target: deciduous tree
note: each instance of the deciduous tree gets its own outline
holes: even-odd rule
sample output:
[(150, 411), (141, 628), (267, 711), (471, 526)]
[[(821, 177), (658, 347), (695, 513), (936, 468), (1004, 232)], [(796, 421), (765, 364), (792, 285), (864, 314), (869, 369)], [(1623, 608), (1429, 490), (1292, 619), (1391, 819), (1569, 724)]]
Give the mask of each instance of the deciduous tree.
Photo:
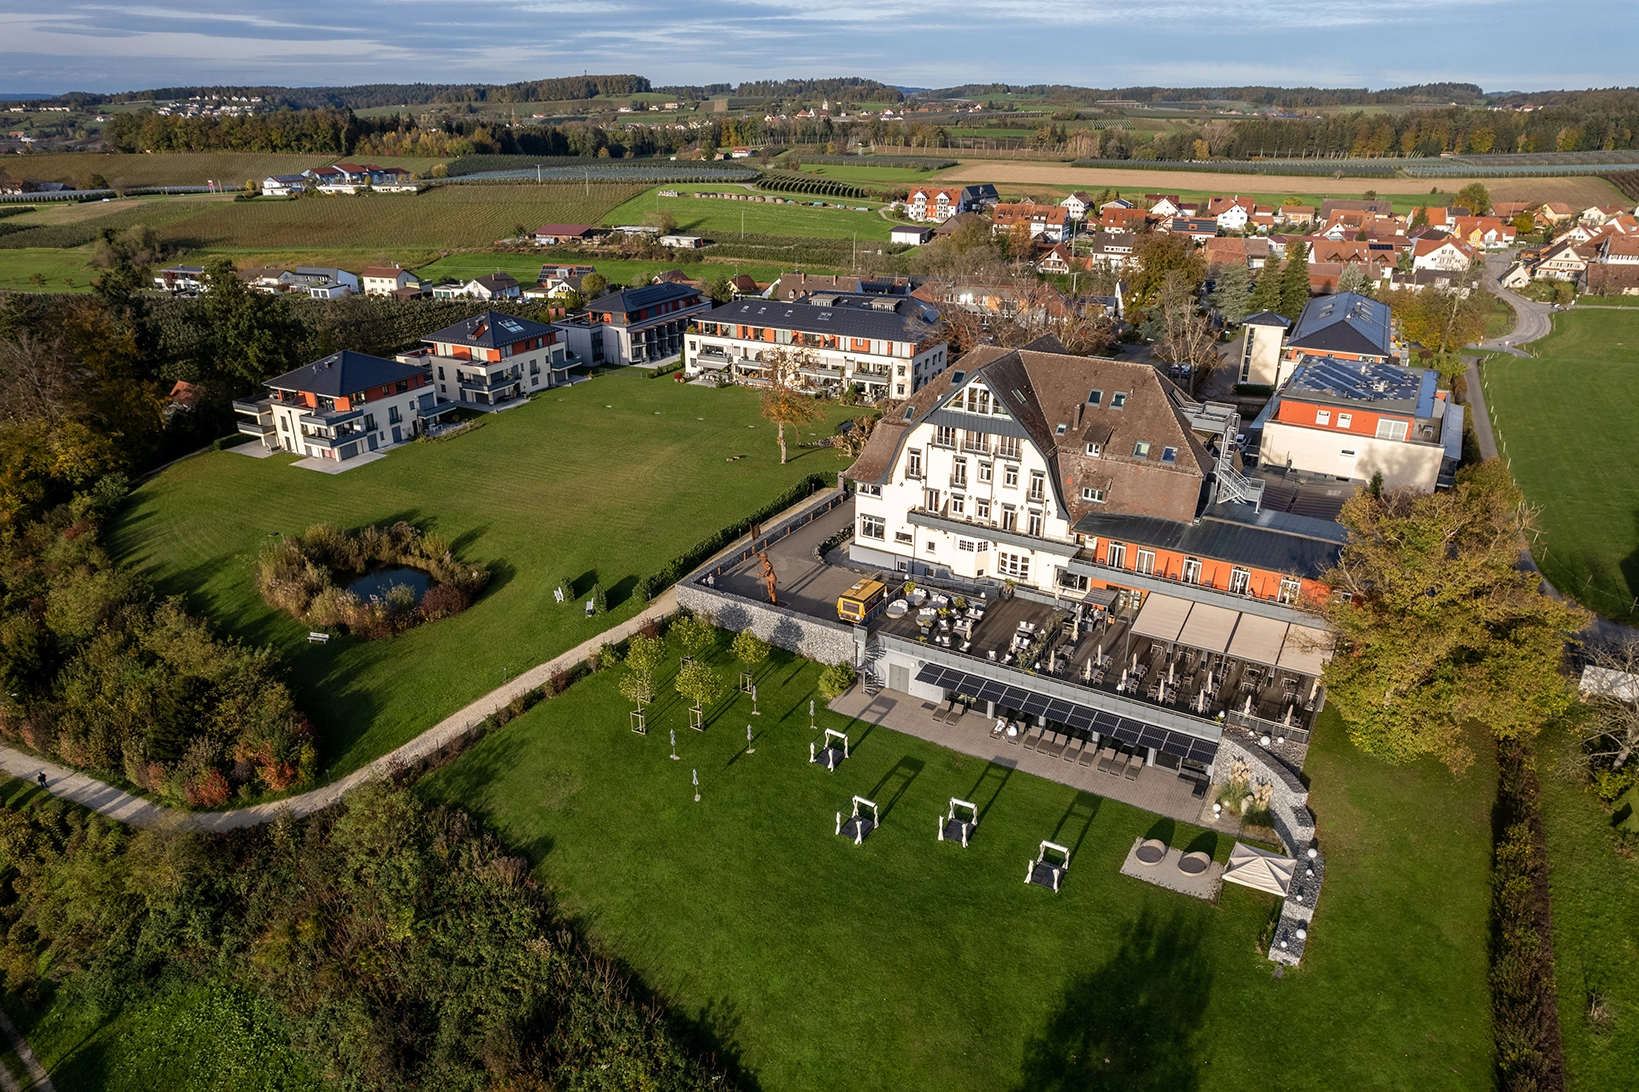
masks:
[(765, 352), (767, 359), (766, 375), (770, 386), (761, 396), (760, 411), (763, 418), (776, 426), (776, 442), (780, 451), (780, 463), (785, 465), (788, 455), (785, 433), (786, 427), (800, 428), (821, 416), (822, 408), (809, 393), (800, 389), (797, 384), (798, 371), (812, 356), (804, 350), (771, 349)]
[(1499, 739), (1525, 739), (1568, 708), (1573, 696), (1560, 667), (1566, 639), (1589, 621), (1586, 610), (1540, 594), (1540, 575), (1519, 568), (1522, 534), (1531, 528), (1532, 516), (1501, 462), (1494, 459), (1459, 472), (1453, 489), (1430, 494), (1402, 490), (1366, 491), (1347, 502), (1339, 518), (1350, 534), (1337, 565), (1324, 579), (1339, 594), (1321, 607), (1338, 632), (1337, 649), (1324, 670), (1325, 684), (1353, 739), (1363, 750), (1395, 763), (1432, 755), (1459, 772), (1472, 762), (1476, 736), (1487, 732)]

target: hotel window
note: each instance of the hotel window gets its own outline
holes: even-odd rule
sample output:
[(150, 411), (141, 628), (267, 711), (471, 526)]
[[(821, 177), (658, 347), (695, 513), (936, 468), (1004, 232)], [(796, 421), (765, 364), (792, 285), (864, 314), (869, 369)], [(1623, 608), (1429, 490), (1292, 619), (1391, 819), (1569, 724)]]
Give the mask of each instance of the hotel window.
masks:
[(1342, 428), (1350, 428), (1352, 420), (1352, 415), (1347, 413), (1339, 413), (1337, 421), (1337, 427)]
[(1044, 499), (1044, 492), (1045, 474), (1041, 471), (1031, 471), (1028, 495), (1029, 499), (1040, 502)]
[(1249, 588), (1250, 576), (1250, 571), (1236, 566), (1231, 572), (1229, 586), (1229, 591), (1234, 594), (1246, 594)]
[(991, 503), (989, 499), (980, 497), (975, 499), (975, 515), (977, 519), (989, 521), (991, 513)]
[(1084, 592), (1088, 590), (1091, 582), (1087, 576), (1073, 573), (1060, 568), (1058, 580), (1059, 586), (1072, 591)]
[(1123, 568), (1125, 564), (1126, 548), (1125, 544), (1111, 542), (1108, 547), (1106, 562), (1110, 567)]
[(992, 463), (981, 461), (978, 464), (978, 481), (981, 483), (989, 483), (993, 481), (993, 470)]
[(1142, 574), (1154, 574), (1155, 555), (1152, 550), (1140, 549), (1136, 552), (1135, 563), (1135, 571)]
[(936, 512), (940, 509), (940, 490), (930, 488), (924, 490), (924, 506), (926, 510)]
[(1043, 528), (1043, 516), (1041, 512), (1032, 510), (1028, 512), (1027, 521), (1027, 533), (1033, 536), (1041, 537)]
[(1011, 531), (1016, 531), (1017, 527), (1017, 511), (1012, 505), (1003, 505), (1000, 523), (1001, 528)]
[(1380, 419), (1377, 426), (1376, 434), (1377, 438), (1403, 442), (1407, 437), (1408, 429), (1408, 423), (1402, 420)]
[(953, 462), (951, 481), (952, 487), (967, 487), (967, 460), (963, 458), (955, 458)]
[(934, 444), (938, 446), (949, 447), (954, 447), (956, 442), (955, 437), (956, 430), (950, 426), (936, 426)]
[(1003, 436), (998, 438), (997, 455), (1005, 459), (1016, 459), (1020, 457), (1020, 440), (1016, 437)]
[(1100, 453), (1100, 445), (1096, 443), (1088, 443), (1086, 446), (1086, 455), (1090, 457), (1099, 457)]
[(875, 484), (867, 484), (861, 483), (856, 486), (858, 495), (865, 496), (876, 497), (880, 498), (882, 495), (882, 486)]
[(1133, 453), (1133, 458), (1143, 459), (1147, 459), (1150, 451), (1150, 442), (1140, 441), (1135, 443)]
[(1301, 589), (1301, 582), (1294, 578), (1283, 578), (1280, 584), (1278, 595), (1278, 602), (1285, 604), (1291, 604), (1297, 602)]
[(907, 478), (918, 479), (922, 477), (922, 452), (918, 449), (909, 449), (907, 453), (906, 468), (905, 473)]
[(1183, 581), (1192, 584), (1199, 583), (1201, 578), (1201, 564), (1199, 560), (1194, 558), (1186, 558), (1183, 567)]
[(1316, 413), (1316, 423), (1319, 425), (1328, 425), (1330, 422), (1330, 411), (1326, 410), (1318, 410)]
[(1092, 503), (1104, 503), (1105, 499), (1104, 490), (1090, 487), (1084, 487), (1081, 492), (1082, 501)]
[(1004, 469), (1004, 478), (1003, 483), (1006, 488), (1017, 488), (1018, 484), (1018, 467), (1014, 466), (1006, 466)]
[(860, 516), (860, 537), (881, 540), (885, 539), (885, 521), (882, 517), (868, 514)]
[(1001, 575), (1023, 580), (1029, 580), (1029, 573), (1030, 559), (1028, 555), (1020, 555), (999, 551), (997, 555), (998, 563), (997, 571)]
[(990, 449), (988, 443), (989, 438), (987, 433), (975, 430), (966, 430), (964, 437), (964, 450), (979, 452), (986, 452)]
[(950, 515), (965, 515), (965, 496), (953, 493), (950, 498)]

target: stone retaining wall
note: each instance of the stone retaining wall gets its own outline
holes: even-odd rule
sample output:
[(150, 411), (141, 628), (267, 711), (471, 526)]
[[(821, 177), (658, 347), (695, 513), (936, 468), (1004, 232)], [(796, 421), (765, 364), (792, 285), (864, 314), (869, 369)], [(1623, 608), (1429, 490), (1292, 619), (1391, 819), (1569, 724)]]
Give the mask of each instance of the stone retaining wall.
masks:
[(731, 594), (716, 588), (704, 587), (691, 582), (675, 585), (678, 605), (696, 612), (708, 612), (719, 627), (736, 632), (748, 629), (769, 643), (821, 663), (847, 663), (857, 668), (859, 664), (858, 650), (852, 626), (824, 621), (789, 609)]

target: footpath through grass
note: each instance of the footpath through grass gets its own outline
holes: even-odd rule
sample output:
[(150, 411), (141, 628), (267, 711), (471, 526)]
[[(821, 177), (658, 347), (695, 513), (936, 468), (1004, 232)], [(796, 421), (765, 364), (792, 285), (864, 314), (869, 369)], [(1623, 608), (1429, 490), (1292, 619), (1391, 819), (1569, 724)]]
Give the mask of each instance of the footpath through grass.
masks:
[(1632, 410), (1639, 401), (1639, 309), (1556, 313), (1551, 336), (1531, 346), (1532, 359), (1494, 355), (1483, 365), (1487, 405), (1515, 479), (1530, 503), (1540, 509), (1541, 536), (1533, 545), (1534, 559), (1557, 588), (1605, 616), (1632, 621), (1639, 581), (1639, 441)]
[[(298, 704), (319, 729), (325, 777), (344, 774), (397, 746), (503, 682), (638, 611), (629, 593), (637, 580), (720, 528), (767, 504), (807, 473), (833, 473), (844, 465), (825, 449), (795, 449), (790, 464), (780, 467), (771, 429), (758, 415), (756, 395), (742, 388), (715, 390), (620, 372), (543, 394), (528, 405), (486, 417), (479, 429), (445, 441), (407, 444), (381, 459), (334, 476), (294, 467), (288, 453), (257, 460), (231, 451), (207, 454), (176, 465), (139, 488), (111, 531), (112, 550), (229, 634), (272, 646), (283, 657)], [(406, 519), (449, 538), (464, 558), (491, 566), (494, 577), (482, 598), (466, 613), (377, 642), (338, 638), (322, 646), (307, 643), (308, 626), (268, 608), (252, 585), (256, 556), (274, 538), (325, 521), (348, 527)], [(587, 620), (577, 603), (557, 605), (552, 590), (567, 573), (583, 596), (600, 580), (609, 591), (611, 614)], [(812, 430), (824, 435), (848, 411), (833, 409)]]
[[(1613, 830), (1612, 818), (1574, 776), (1568, 776), (1563, 764), (1576, 758), (1558, 732), (1550, 732), (1539, 748), (1542, 813), (1548, 850), (1556, 982), (1568, 1086), (1574, 1090), (1631, 1088), (1639, 1071), (1639, 898), (1639, 860), (1635, 856), (1639, 840)], [(1602, 1002), (1603, 1016), (1591, 1012), (1596, 997)]]
[[(1324, 720), (1308, 765), (1331, 871), (1304, 966), (1277, 981), (1264, 955), (1275, 899), (1230, 885), (1215, 907), (1117, 874), (1134, 837), (1149, 833), (1225, 856), (1230, 840), (921, 741), (819, 711), (818, 726), (848, 730), (855, 754), (832, 775), (807, 762), (817, 667), (777, 652), (759, 676), (761, 717), (740, 694), (716, 707), (706, 733), (692, 732), (667, 666), (646, 737), (631, 733), (616, 671), (596, 674), (491, 735), (421, 783), (428, 795), (473, 809), (523, 854), (600, 947), (622, 960), (770, 1092), (804, 1089), (1474, 1089), (1492, 1080), (1485, 959), (1492, 769), (1482, 765), (1459, 780), (1432, 764), (1397, 770), (1358, 755), (1333, 716)], [(1022, 883), (1025, 866), (1043, 837), (1068, 845), (1075, 855), (1060, 895)], [(983, 817), (971, 849), (935, 841), (935, 824), (952, 795), (977, 802)], [(835, 816), (857, 792), (883, 806), (883, 826), (858, 847), (834, 835)], [(746, 724), (753, 724), (755, 754), (746, 753)], [(680, 762), (667, 757), (674, 729)]]

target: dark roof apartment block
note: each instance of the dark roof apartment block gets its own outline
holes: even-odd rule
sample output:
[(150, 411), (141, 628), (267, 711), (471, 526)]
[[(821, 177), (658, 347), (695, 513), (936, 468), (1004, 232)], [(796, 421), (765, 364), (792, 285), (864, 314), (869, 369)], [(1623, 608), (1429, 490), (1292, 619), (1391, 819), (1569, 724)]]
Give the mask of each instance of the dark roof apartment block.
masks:
[(551, 326), (494, 311), (487, 311), (425, 336), (421, 340), (426, 343), (462, 345), (481, 348), (494, 349), (550, 334), (554, 331)]
[(846, 293), (817, 293), (796, 301), (784, 302), (754, 298), (729, 302), (699, 316), (698, 322), (789, 330), (809, 334), (829, 334), (859, 339), (918, 343), (937, 330), (937, 312), (921, 299)]
[[(621, 317), (621, 322), (635, 322), (661, 314), (668, 310), (680, 310), (699, 301), (700, 289), (678, 284), (665, 283), (637, 288), (624, 289), (608, 293), (586, 305), (590, 313)], [(604, 321), (617, 321), (612, 317)]]
[(1343, 353), (1387, 358), (1392, 355), (1391, 311), (1388, 305), (1351, 291), (1312, 299), (1304, 308), (1290, 335), (1287, 349), (1323, 353)]
[(344, 350), (266, 381), (268, 388), (333, 397), (352, 397), (362, 392), (423, 376), (425, 369), (357, 352)]

